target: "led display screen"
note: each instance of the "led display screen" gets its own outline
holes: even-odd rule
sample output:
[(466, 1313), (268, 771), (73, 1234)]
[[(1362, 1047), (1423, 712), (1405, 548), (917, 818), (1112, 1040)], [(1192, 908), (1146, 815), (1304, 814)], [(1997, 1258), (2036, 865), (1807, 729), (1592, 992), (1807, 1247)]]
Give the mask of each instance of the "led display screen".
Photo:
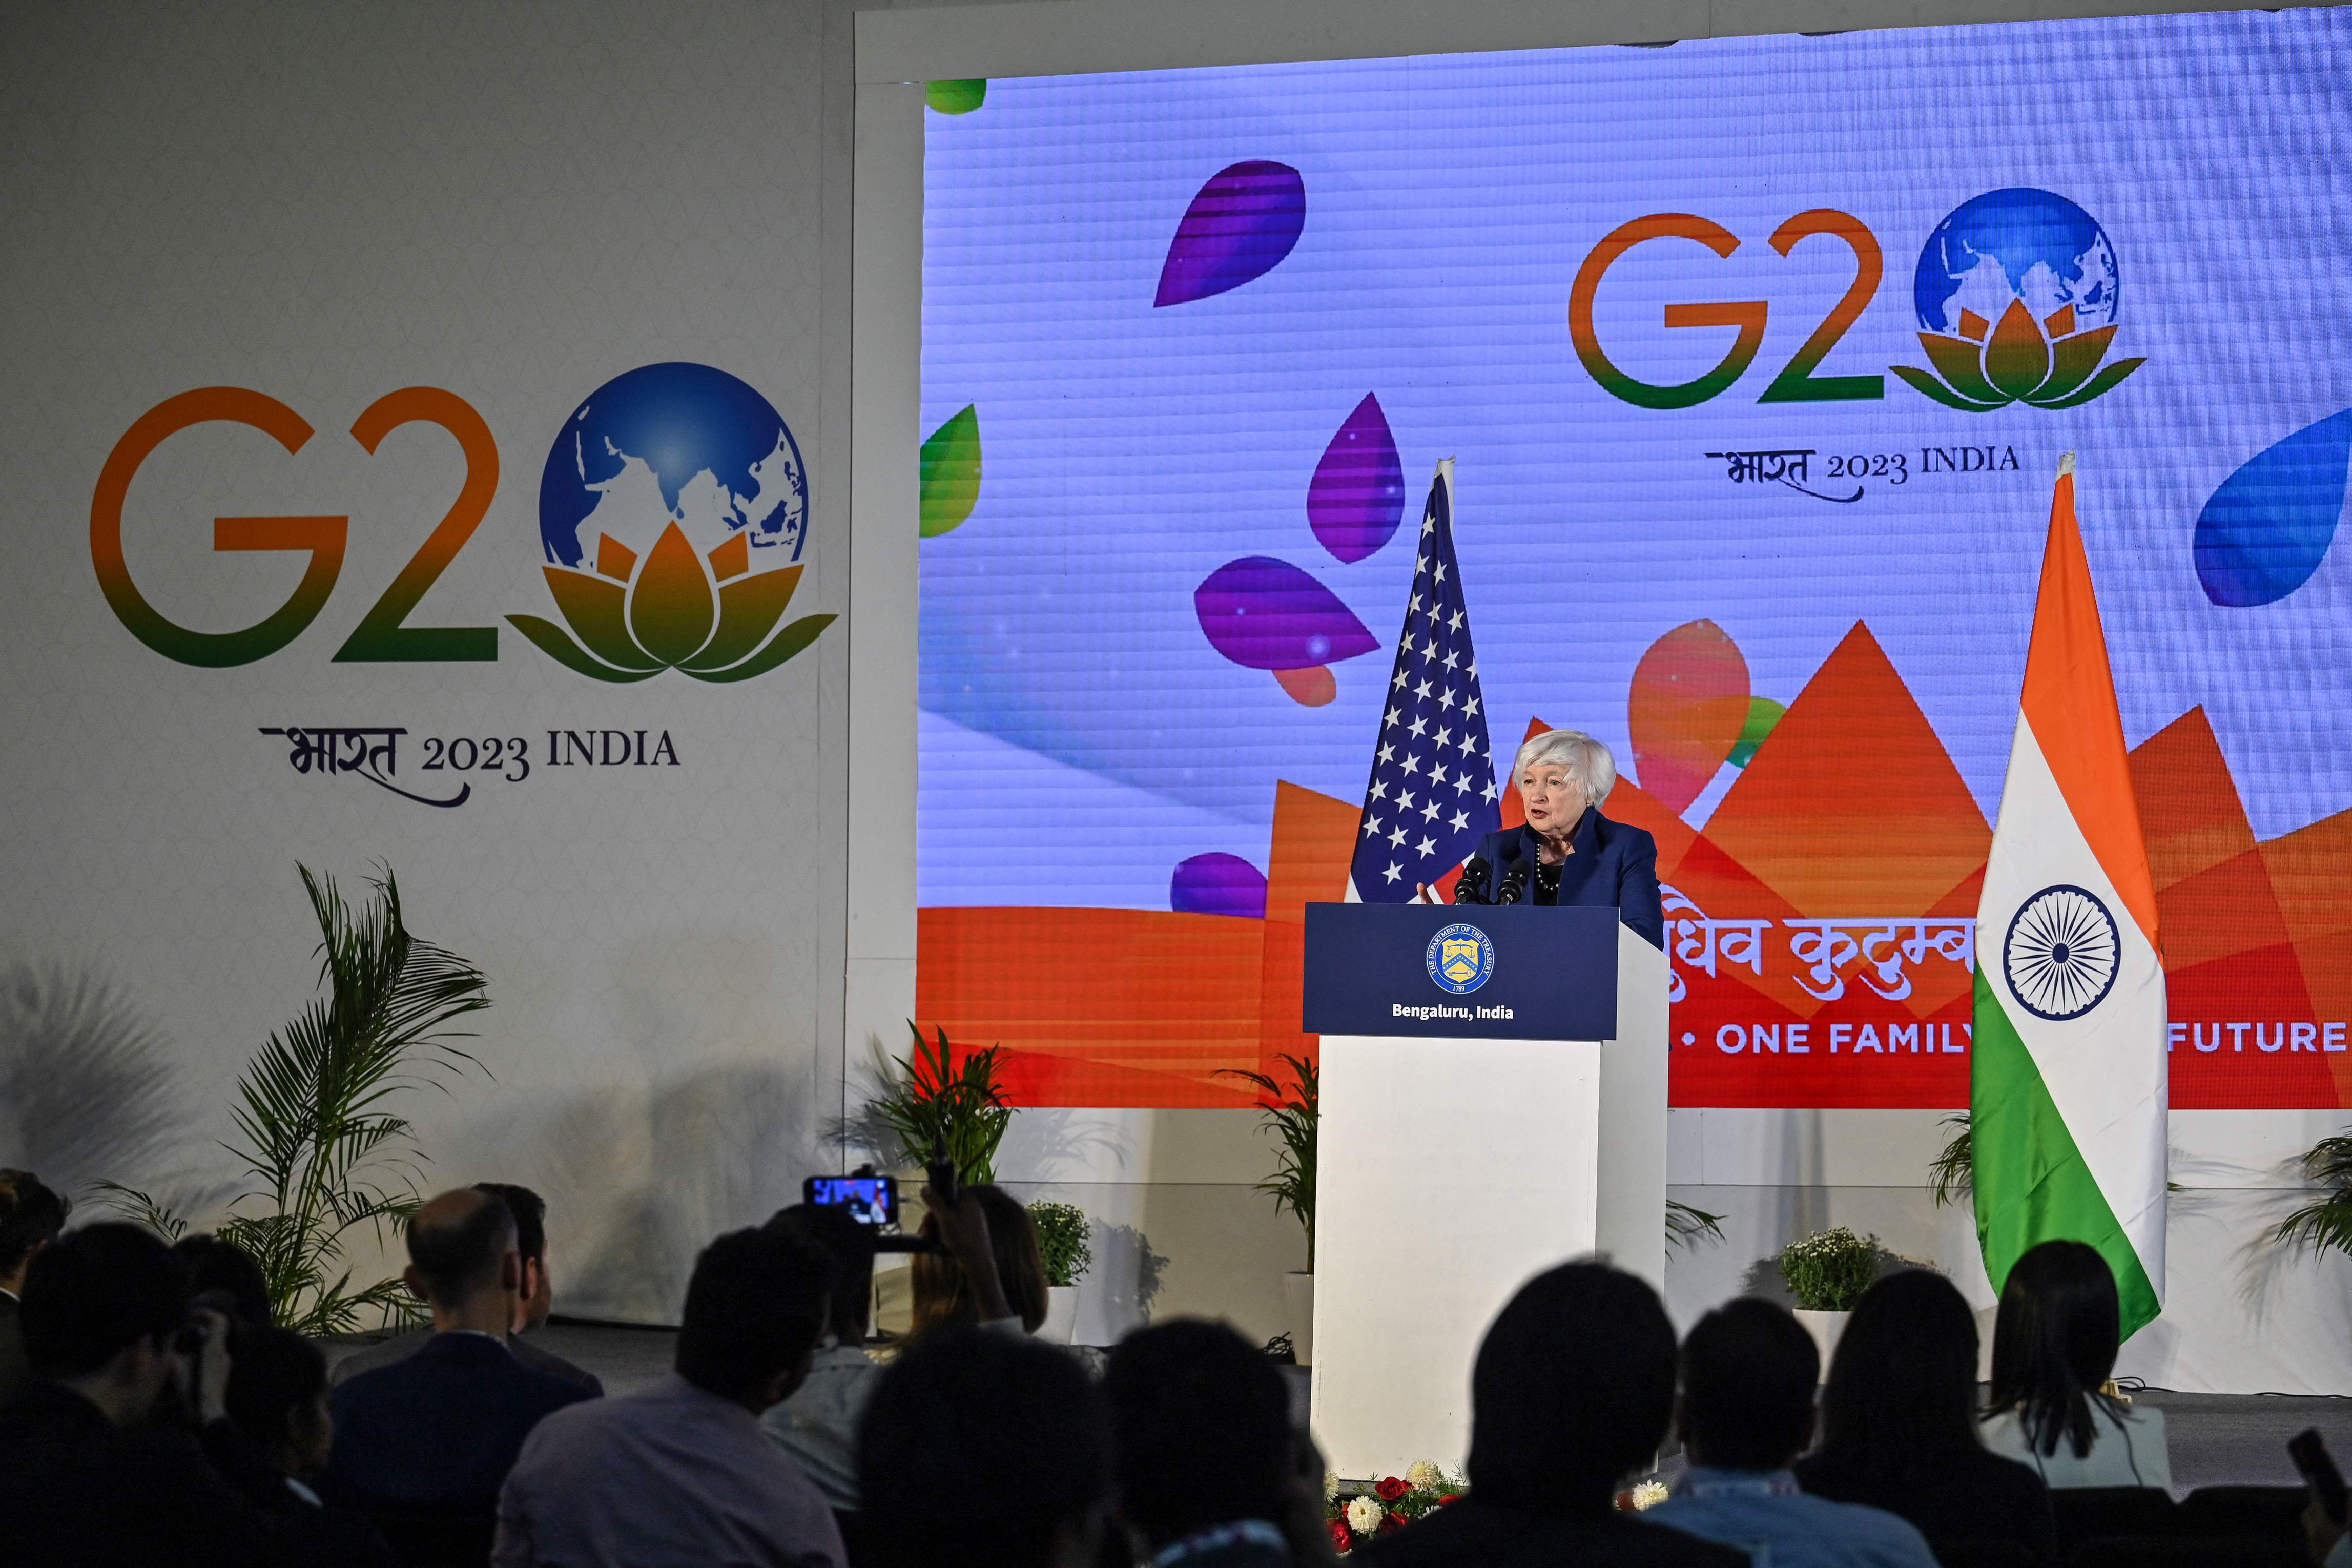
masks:
[(2178, 1107), (2352, 1104), (2352, 558), (2334, 552), (2352, 448), (2352, 14), (2313, 11), (1943, 28), (932, 85), (926, 118), (919, 1007), (963, 1044), (1003, 1044), (1017, 1097), (1042, 1105), (1246, 1104), (1249, 1072), (1313, 1049), (1297, 1019), (1303, 905), (1345, 897), (1434, 467), (1453, 458), (1453, 539), (1490, 747), (1467, 782), (1503, 794), (1512, 749), (1535, 725), (1583, 728), (1609, 744), (1622, 778), (1602, 810), (1657, 837), (1674, 971), (1672, 1098), (1676, 1105), (1965, 1105), (1977, 895), (2008, 755), (2054, 477), (2069, 451), (2160, 905)]

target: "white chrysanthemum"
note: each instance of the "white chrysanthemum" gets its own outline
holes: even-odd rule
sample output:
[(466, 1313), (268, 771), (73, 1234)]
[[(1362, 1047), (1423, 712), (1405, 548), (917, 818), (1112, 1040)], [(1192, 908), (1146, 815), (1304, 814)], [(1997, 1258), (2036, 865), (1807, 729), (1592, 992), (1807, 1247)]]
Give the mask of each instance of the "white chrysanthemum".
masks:
[(1340, 1479), (1336, 1471), (1327, 1470), (1324, 1479), (1323, 1489), (1324, 1500), (1328, 1502), (1336, 1499)]
[(1350, 1529), (1357, 1534), (1368, 1536), (1377, 1532), (1385, 1518), (1385, 1510), (1377, 1499), (1370, 1497), (1358, 1497), (1349, 1501), (1346, 1510), (1346, 1519)]
[(1416, 1489), (1435, 1490), (1444, 1489), (1445, 1479), (1444, 1471), (1434, 1463), (1424, 1460), (1412, 1463), (1405, 1470), (1405, 1479)]
[(1630, 1501), (1636, 1511), (1645, 1510), (1665, 1501), (1670, 1495), (1669, 1489), (1660, 1482), (1652, 1480), (1640, 1483), (1632, 1489)]

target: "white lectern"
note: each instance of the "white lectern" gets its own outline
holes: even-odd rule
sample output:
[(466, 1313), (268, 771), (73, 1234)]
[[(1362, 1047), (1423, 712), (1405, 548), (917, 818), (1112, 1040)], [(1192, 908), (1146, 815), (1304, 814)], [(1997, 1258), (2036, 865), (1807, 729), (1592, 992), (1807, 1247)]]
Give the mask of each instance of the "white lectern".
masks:
[(1309, 907), (1305, 1021), (1321, 1040), (1312, 1425), (1330, 1465), (1344, 1477), (1398, 1475), (1418, 1458), (1458, 1467), (1468, 1450), (1471, 1368), (1485, 1329), (1518, 1285), (1550, 1264), (1597, 1250), (1662, 1289), (1664, 1248), (1668, 971), (1664, 953), (1618, 923), (1615, 910), (1334, 905)]

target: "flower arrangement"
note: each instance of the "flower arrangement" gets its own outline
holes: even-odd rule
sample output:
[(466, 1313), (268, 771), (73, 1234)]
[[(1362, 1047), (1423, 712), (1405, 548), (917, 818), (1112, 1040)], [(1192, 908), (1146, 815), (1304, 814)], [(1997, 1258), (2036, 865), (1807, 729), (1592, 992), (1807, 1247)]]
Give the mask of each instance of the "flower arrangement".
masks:
[(1404, 1477), (1387, 1476), (1352, 1496), (1342, 1496), (1343, 1487), (1334, 1478), (1326, 1476), (1327, 1522), (1334, 1548), (1343, 1555), (1378, 1535), (1399, 1530), (1456, 1500), (1467, 1487), (1462, 1476), (1426, 1460), (1409, 1465)]
[(1779, 1265), (1783, 1279), (1803, 1310), (1849, 1311), (1876, 1277), (1876, 1237), (1859, 1237), (1847, 1226), (1838, 1226), (1790, 1243), (1780, 1255)]
[(1089, 1223), (1083, 1210), (1072, 1205), (1041, 1199), (1028, 1205), (1028, 1212), (1035, 1227), (1041, 1259), (1049, 1287), (1074, 1287), (1090, 1267), (1092, 1259), (1089, 1237)]
[(1616, 1501), (1620, 1511), (1642, 1512), (1667, 1500), (1671, 1494), (1669, 1488), (1654, 1479), (1637, 1483), (1618, 1495)]

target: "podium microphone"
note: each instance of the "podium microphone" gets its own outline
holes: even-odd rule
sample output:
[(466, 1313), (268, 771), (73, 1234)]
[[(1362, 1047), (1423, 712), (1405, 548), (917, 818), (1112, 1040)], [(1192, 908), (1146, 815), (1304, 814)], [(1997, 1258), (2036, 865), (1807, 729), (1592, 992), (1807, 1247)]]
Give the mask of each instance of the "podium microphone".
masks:
[(1498, 905), (1513, 905), (1519, 901), (1525, 890), (1528, 874), (1527, 863), (1523, 860), (1514, 863), (1506, 873), (1498, 889), (1495, 902)]

